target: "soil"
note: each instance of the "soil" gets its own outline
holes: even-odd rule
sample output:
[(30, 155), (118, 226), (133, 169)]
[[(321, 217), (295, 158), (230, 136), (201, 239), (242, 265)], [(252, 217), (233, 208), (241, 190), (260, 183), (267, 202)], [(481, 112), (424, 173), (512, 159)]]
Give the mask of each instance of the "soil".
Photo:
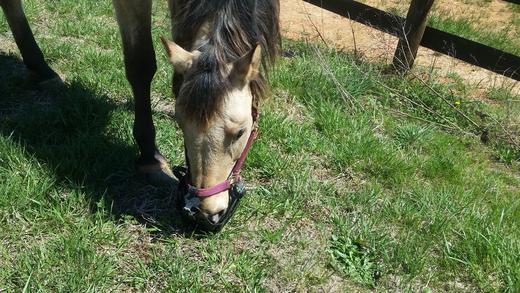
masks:
[[(300, 0), (281, 0), (281, 24), (283, 35), (290, 39), (304, 39), (324, 42), (328, 45), (346, 51), (354, 51), (369, 60), (391, 63), (398, 39), (394, 37), (307, 3)], [(520, 93), (520, 83), (514, 80), (494, 73), (422, 47), (420, 47), (415, 64), (436, 70), (437, 75), (446, 78), (451, 73), (455, 73), (479, 91), (484, 91), (493, 87), (512, 87), (516, 93)], [(437, 13), (449, 13), (455, 16), (462, 15), (472, 20), (478, 20), (480, 26), (484, 26), (499, 30), (509, 25), (513, 13), (504, 1), (494, 0), (478, 5), (474, 2), (470, 2), (462, 0), (439, 0), (433, 9)], [(401, 11), (406, 11), (410, 1), (386, 0), (366, 0), (361, 2), (385, 10), (392, 8)], [(481, 5), (487, 6), (484, 10)]]

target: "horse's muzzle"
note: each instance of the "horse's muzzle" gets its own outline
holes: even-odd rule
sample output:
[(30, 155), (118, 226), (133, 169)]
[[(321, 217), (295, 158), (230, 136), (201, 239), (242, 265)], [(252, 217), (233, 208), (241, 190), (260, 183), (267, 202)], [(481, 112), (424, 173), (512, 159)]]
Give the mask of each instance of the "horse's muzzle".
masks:
[(217, 220), (210, 219), (202, 213), (199, 208), (200, 200), (198, 196), (193, 192), (191, 191), (189, 187), (186, 168), (178, 167), (173, 170), (175, 174), (179, 179), (179, 184), (176, 192), (177, 204), (177, 208), (185, 219), (195, 224), (197, 229), (209, 232), (219, 232), (234, 214), (242, 198), (246, 193), (246, 188), (244, 182), (240, 179), (236, 180), (228, 191), (229, 195), (229, 204), (227, 209), (221, 214), (219, 216)]

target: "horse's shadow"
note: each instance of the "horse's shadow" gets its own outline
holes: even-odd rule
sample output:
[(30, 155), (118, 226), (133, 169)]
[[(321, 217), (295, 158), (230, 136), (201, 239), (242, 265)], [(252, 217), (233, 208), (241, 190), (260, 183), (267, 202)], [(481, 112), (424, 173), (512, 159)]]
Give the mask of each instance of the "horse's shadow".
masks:
[(116, 219), (131, 216), (144, 224), (155, 226), (158, 234), (169, 235), (174, 234), (193, 235), (193, 227), (185, 222), (176, 210), (174, 191), (175, 187), (156, 187), (149, 185), (134, 173), (134, 160), (138, 153), (136, 146), (128, 141), (131, 136), (131, 124), (128, 119), (116, 118), (131, 106), (123, 103), (117, 104), (105, 96), (89, 89), (87, 85), (76, 82), (71, 84), (50, 86), (45, 89), (38, 88), (23, 64), (17, 57), (0, 54), (0, 122), (0, 135), (20, 145), (46, 168), (54, 173), (58, 184), (81, 191), (86, 196), (92, 212), (101, 211), (105, 215)]

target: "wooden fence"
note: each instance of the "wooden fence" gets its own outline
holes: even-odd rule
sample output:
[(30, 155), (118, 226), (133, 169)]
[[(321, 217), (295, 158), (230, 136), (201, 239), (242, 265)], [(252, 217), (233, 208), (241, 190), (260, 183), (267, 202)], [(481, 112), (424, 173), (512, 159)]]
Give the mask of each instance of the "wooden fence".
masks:
[[(406, 70), (412, 67), (416, 56), (419, 45), (450, 56), (471, 64), (520, 81), (520, 57), (480, 43), (473, 41), (430, 27), (426, 26), (426, 19), (434, 0), (412, 0), (406, 19), (361, 3), (351, 0), (304, 0), (304, 1), (390, 34), (394, 35), (400, 39), (394, 58), (394, 65), (397, 69)], [(502, 0), (513, 3), (520, 4), (520, 0)]]

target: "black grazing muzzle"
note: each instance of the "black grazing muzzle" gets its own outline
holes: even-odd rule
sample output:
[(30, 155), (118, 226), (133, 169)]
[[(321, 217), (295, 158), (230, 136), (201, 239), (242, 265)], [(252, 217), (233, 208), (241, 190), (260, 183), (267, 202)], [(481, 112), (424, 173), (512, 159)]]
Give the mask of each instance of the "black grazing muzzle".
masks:
[(243, 180), (239, 177), (232, 183), (231, 187), (228, 191), (229, 195), (229, 203), (228, 207), (224, 213), (219, 219), (217, 223), (212, 223), (203, 215), (198, 206), (200, 199), (192, 188), (190, 188), (190, 178), (188, 170), (186, 167), (175, 167), (173, 171), (175, 176), (180, 180), (176, 192), (176, 202), (177, 208), (184, 218), (196, 224), (197, 228), (210, 232), (219, 232), (228, 221), (234, 214), (242, 197), (246, 194), (246, 188)]

